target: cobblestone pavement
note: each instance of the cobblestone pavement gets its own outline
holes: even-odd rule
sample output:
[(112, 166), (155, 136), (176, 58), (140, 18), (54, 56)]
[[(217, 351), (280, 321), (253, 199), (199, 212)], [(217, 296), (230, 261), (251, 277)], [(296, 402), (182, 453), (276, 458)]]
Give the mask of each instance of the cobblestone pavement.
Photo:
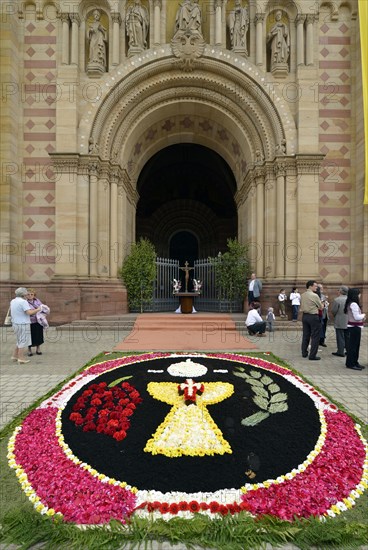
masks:
[[(0, 428), (4, 426), (18, 414), (64, 379), (71, 375), (100, 352), (111, 350), (130, 333), (118, 331), (102, 331), (97, 328), (80, 331), (76, 330), (62, 331), (53, 326), (46, 334), (41, 356), (34, 355), (28, 364), (19, 365), (11, 361), (15, 340), (11, 328), (1, 328), (0, 385), (1, 408), (0, 413)], [(307, 378), (311, 382), (344, 406), (363, 421), (368, 422), (368, 368), (362, 371), (356, 371), (345, 369), (345, 359), (331, 355), (331, 351), (336, 351), (334, 329), (329, 326), (326, 339), (327, 347), (320, 347), (319, 354), (322, 360), (313, 362), (302, 358), (300, 352), (301, 330), (276, 331), (263, 338), (251, 337), (260, 351), (270, 351), (287, 362)], [(360, 357), (360, 363), (367, 366), (368, 352), (368, 331), (363, 329)], [(206, 351), (221, 351), (221, 342), (227, 335), (219, 333), (219, 348)]]

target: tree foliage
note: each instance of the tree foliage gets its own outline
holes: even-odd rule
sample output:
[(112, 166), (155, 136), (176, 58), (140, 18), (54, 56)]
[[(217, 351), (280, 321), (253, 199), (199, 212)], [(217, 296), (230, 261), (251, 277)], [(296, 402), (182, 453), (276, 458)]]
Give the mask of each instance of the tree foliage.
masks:
[(223, 254), (220, 253), (216, 258), (210, 258), (211, 263), (215, 266), (216, 282), (219, 300), (238, 300), (244, 298), (247, 277), (250, 269), (247, 254), (247, 246), (240, 244), (236, 238), (234, 239), (229, 238), (227, 241), (227, 251)]
[(142, 310), (143, 303), (148, 304), (152, 302), (153, 296), (153, 285), (156, 278), (156, 252), (152, 243), (148, 239), (142, 238), (137, 243), (133, 243), (130, 254), (125, 259), (119, 273), (126, 287), (128, 295), (129, 310)]

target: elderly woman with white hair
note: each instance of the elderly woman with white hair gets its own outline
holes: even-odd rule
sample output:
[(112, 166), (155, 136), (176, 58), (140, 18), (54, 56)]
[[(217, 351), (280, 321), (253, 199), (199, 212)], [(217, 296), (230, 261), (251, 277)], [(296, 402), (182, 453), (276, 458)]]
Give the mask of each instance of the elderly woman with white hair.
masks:
[(28, 363), (30, 361), (25, 359), (24, 355), (24, 351), (31, 343), (30, 316), (36, 314), (41, 310), (41, 306), (34, 309), (31, 308), (27, 300), (28, 295), (28, 291), (25, 287), (20, 287), (15, 290), (15, 297), (10, 304), (10, 311), (13, 329), (17, 340), (12, 360), (16, 361), (20, 364)]

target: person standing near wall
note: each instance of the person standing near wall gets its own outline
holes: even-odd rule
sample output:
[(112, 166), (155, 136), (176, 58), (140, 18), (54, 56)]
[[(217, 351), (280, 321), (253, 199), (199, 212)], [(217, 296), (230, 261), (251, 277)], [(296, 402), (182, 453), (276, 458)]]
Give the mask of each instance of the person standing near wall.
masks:
[(336, 352), (332, 352), (332, 355), (343, 357), (345, 356), (345, 350), (347, 347), (348, 332), (347, 330), (348, 314), (344, 312), (344, 309), (347, 298), (348, 290), (349, 290), (347, 286), (341, 286), (338, 292), (338, 296), (334, 300), (332, 304), (331, 312), (334, 317), (334, 325), (336, 338), (337, 350)]
[[(40, 347), (44, 342), (44, 326), (40, 323), (38, 318), (40, 314), (33, 314), (30, 316), (31, 340), (31, 345), (28, 346), (28, 356), (33, 356), (32, 347), (36, 347), (36, 355), (42, 355)], [(35, 290), (29, 287), (27, 300), (31, 308), (35, 309), (41, 307), (41, 313), (44, 309), (49, 312), (49, 307), (43, 305), (41, 301), (37, 298)]]
[(12, 325), (16, 338), (16, 346), (13, 355), (11, 359), (18, 362), (18, 364), (22, 364), (29, 363), (29, 360), (26, 360), (24, 356), (24, 349), (31, 345), (30, 316), (36, 314), (41, 311), (41, 306), (36, 308), (32, 308), (27, 301), (28, 295), (28, 290), (23, 287), (18, 287), (15, 292), (15, 298), (11, 301), (10, 306)]
[(328, 296), (324, 294), (323, 284), (319, 283), (316, 292), (319, 296), (322, 303), (322, 309), (320, 312), (320, 319), (321, 325), (320, 340), (319, 345), (323, 347), (327, 347), (326, 342), (325, 344), (326, 337), (328, 318), (329, 320), (328, 313), (328, 306), (329, 308)]
[(269, 307), (267, 313), (266, 319), (267, 325), (269, 332), (273, 332), (274, 330), (274, 326), (275, 318), (274, 309), (271, 307)]
[(306, 284), (307, 291), (301, 295), (301, 305), (300, 309), (303, 315), (302, 317), (303, 329), (301, 351), (304, 358), (308, 357), (308, 347), (310, 343), (309, 360), (321, 360), (317, 355), (320, 337), (321, 327), (319, 312), (323, 307), (322, 303), (317, 293), (318, 283), (313, 280), (309, 280)]
[(256, 274), (252, 273), (250, 279), (248, 283), (248, 305), (255, 301), (259, 302), (260, 300), (262, 288), (262, 284), (261, 280), (257, 279)]
[(347, 299), (345, 304), (344, 311), (348, 316), (347, 330), (349, 335), (348, 340), (348, 346), (346, 360), (346, 367), (353, 370), (362, 370), (366, 368), (359, 364), (359, 356), (361, 336), (361, 331), (363, 328), (366, 315), (361, 311), (360, 304), (360, 298), (361, 296), (359, 288), (352, 288), (348, 290)]
[(298, 291), (297, 287), (293, 287), (289, 297), (291, 301), (292, 309), (292, 321), (297, 321), (298, 317), (299, 309), (301, 301), (301, 296), (299, 292)]
[(285, 291), (285, 289), (281, 289), (279, 294), (278, 297), (279, 313), (281, 318), (282, 318), (286, 317), (285, 302), (286, 304), (287, 297)]

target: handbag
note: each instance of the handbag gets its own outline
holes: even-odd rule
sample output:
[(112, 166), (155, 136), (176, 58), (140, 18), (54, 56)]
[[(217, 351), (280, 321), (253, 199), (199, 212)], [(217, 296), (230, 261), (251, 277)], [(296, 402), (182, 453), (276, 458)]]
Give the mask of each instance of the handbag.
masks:
[(4, 322), (4, 326), (11, 326), (12, 324), (12, 322), (10, 312), (10, 306), (5, 317)]

